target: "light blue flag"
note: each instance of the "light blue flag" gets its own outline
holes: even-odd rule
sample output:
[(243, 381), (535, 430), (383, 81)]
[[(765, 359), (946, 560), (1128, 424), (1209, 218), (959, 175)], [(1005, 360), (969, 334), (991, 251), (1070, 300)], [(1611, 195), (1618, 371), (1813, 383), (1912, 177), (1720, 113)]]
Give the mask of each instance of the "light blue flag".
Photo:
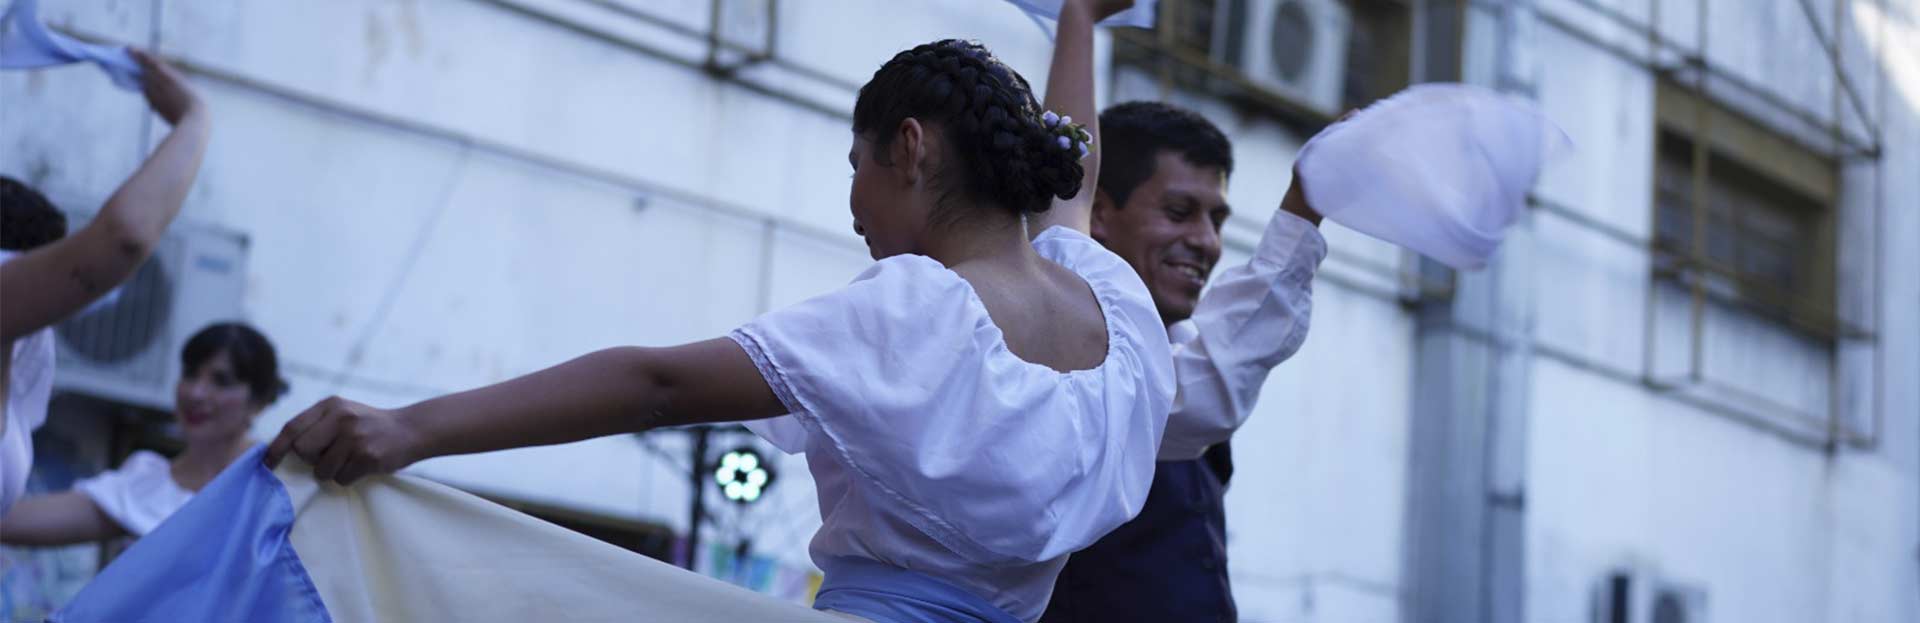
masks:
[(260, 460), (265, 446), (257, 446), (233, 464), (158, 528), (141, 538), (50, 619), (48, 623), (176, 623), (181, 622), (326, 623), (333, 622), (287, 537), (295, 516), (286, 491)]
[(84, 43), (47, 29), (37, 16), (37, 0), (16, 0), (5, 15), (0, 18), (0, 69), (26, 69), (47, 67), (79, 62), (91, 62), (102, 68), (117, 86), (129, 90), (140, 90), (142, 69), (124, 47)]

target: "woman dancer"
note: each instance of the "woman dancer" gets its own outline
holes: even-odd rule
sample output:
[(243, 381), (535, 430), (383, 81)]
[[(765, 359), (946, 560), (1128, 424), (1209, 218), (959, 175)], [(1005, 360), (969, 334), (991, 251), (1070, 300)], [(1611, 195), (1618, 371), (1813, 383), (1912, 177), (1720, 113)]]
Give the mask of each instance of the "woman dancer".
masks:
[(184, 345), (181, 354), (183, 375), (176, 384), (176, 416), (187, 448), (172, 461), (148, 450), (136, 452), (117, 469), (76, 483), (72, 491), (22, 499), (9, 514), (0, 542), (12, 545), (55, 546), (104, 540), (129, 535), (144, 536), (191, 499), (194, 493), (253, 445), (247, 433), (260, 412), (287, 391), (287, 383), (279, 376), (276, 353), (267, 338), (252, 327), (237, 323), (218, 323), (198, 331)]
[(885, 63), (862, 89), (854, 110), (851, 210), (877, 263), (841, 290), (762, 316), (724, 337), (668, 348), (613, 347), (511, 381), (388, 410), (331, 397), (290, 420), (266, 452), (269, 465), (292, 453), (313, 464), (316, 477), (344, 483), (437, 456), (564, 442), (682, 424), (774, 418), (775, 440), (803, 446), (818, 484), (824, 524), (810, 551), (827, 576), (814, 607), (884, 621), (966, 618), (990, 621), (1036, 621), (1066, 557), (1136, 513), (1144, 499), (1173, 390), (1168, 338), (1146, 289), (1131, 267), (1087, 236), (1091, 192), (1079, 192), (1098, 169), (1092, 70), (1092, 25), (1129, 2), (1068, 0), (1061, 14), (1048, 93), (1060, 116), (1041, 110), (1024, 79), (975, 43), (949, 40), (914, 47)]

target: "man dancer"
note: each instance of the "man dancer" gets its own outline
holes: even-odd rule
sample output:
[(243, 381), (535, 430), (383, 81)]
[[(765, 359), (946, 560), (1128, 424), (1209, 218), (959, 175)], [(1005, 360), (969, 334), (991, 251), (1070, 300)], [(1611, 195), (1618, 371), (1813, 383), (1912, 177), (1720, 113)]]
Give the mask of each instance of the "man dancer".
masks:
[(1268, 225), (1249, 264), (1227, 269), (1204, 298), (1199, 294), (1221, 252), (1220, 230), (1231, 212), (1224, 193), (1232, 167), (1231, 143), (1214, 125), (1193, 112), (1157, 102), (1131, 102), (1114, 106), (1100, 115), (1105, 163), (1097, 183), (1092, 236), (1131, 264), (1148, 287), (1172, 338), (1179, 391), (1166, 431), (1149, 496), (1139, 516), (1073, 556), (1058, 579), (1043, 623), (1136, 621), (1233, 621), (1237, 618), (1226, 570), (1223, 494), (1232, 469), (1228, 438), (1245, 421), (1270, 370), (1295, 352), (1306, 337), (1310, 314), (1311, 280), (1327, 249), (1317, 227), (1321, 217), (1306, 204), (1297, 179)]

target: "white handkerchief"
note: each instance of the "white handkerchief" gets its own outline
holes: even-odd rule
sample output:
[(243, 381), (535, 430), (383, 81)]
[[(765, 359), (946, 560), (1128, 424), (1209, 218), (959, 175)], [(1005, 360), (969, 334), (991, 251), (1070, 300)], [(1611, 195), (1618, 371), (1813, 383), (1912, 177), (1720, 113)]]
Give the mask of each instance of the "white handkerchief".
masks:
[[(1156, 0), (1138, 0), (1134, 7), (1101, 21), (1101, 26), (1124, 26), (1146, 28), (1152, 28), (1155, 20), (1155, 8)], [(1056, 20), (1063, 5), (1063, 0), (1007, 0), (1032, 16)]]
[(108, 73), (115, 85), (128, 90), (140, 90), (141, 69), (124, 47), (88, 44), (46, 29), (37, 16), (37, 0), (16, 0), (4, 17), (0, 17), (0, 69), (24, 69), (48, 67), (78, 62), (92, 62)]
[(1570, 138), (1527, 100), (1479, 87), (1461, 84), (1420, 84), (1372, 105), (1322, 131), (1302, 147), (1296, 166), (1309, 204), (1331, 221), (1413, 250), (1460, 270), (1483, 268), (1525, 206), (1526, 197), (1544, 163), (1571, 148)]

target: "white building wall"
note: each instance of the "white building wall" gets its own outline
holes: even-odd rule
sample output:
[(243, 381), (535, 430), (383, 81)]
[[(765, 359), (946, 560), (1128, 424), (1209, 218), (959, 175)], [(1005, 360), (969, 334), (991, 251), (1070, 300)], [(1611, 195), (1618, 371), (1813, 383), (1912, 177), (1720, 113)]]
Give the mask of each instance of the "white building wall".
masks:
[[(1711, 621), (1906, 621), (1920, 619), (1916, 493), (1920, 493), (1913, 441), (1920, 433), (1920, 404), (1911, 388), (1920, 371), (1915, 248), (1920, 241), (1920, 202), (1920, 74), (1912, 70), (1920, 45), (1892, 33), (1915, 33), (1915, 3), (1856, 2), (1843, 23), (1849, 71), (1885, 132), (1878, 176), (1870, 161), (1844, 167), (1840, 204), (1842, 312), (1878, 324), (1879, 363), (1868, 347), (1848, 346), (1838, 360), (1778, 325), (1707, 315), (1705, 377), (1799, 408), (1767, 410), (1716, 392), (1658, 391), (1640, 383), (1649, 261), (1643, 250), (1559, 215), (1537, 211), (1532, 220), (1537, 322), (1532, 335), (1545, 352), (1533, 360), (1528, 401), (1526, 621), (1587, 621), (1593, 586), (1610, 570), (1631, 565), (1706, 590)], [(1634, 237), (1650, 235), (1654, 75), (1600, 45), (1645, 53), (1646, 37), (1618, 29), (1572, 0), (1541, 0), (1539, 10), (1580, 26), (1598, 45), (1555, 25), (1537, 23), (1532, 44), (1539, 101), (1579, 144), (1576, 155), (1544, 176), (1537, 195)], [(1797, 2), (1711, 2), (1708, 56), (1711, 62), (1831, 120), (1832, 70)], [(1691, 329), (1685, 302), (1676, 297), (1655, 316), (1656, 370), (1684, 372)], [(1876, 444), (1821, 445), (1832, 392), (1840, 392), (1836, 416), (1865, 431), (1877, 404), (1884, 423)], [(1695, 2), (1661, 2), (1666, 32), (1694, 47)], [(1646, 0), (1599, 2), (1643, 21), (1652, 9)], [(1832, 3), (1813, 2), (1821, 29), (1831, 33)], [(1858, 130), (1859, 117), (1843, 110), (1840, 123)], [(1810, 414), (1820, 420), (1775, 430)], [(1870, 233), (1878, 228), (1884, 241), (1876, 253)], [(1886, 221), (1874, 223), (1877, 195)], [(1884, 19), (1890, 38), (1875, 39)], [(1840, 385), (1828, 383), (1835, 364)]]

